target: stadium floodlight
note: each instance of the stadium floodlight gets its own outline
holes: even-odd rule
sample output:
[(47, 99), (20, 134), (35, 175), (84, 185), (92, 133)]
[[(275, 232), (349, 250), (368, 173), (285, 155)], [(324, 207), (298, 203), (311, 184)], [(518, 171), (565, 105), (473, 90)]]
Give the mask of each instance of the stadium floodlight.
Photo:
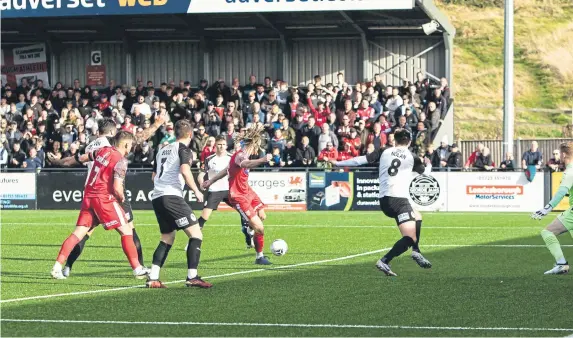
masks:
[(159, 28), (155, 29), (145, 28), (133, 28), (129, 29), (125, 29), (126, 32), (169, 32), (176, 31), (176, 29), (174, 28)]
[(95, 30), (49, 30), (46, 32), (51, 33), (60, 33), (67, 34), (65, 33), (78, 34), (82, 34), (97, 33), (97, 31)]
[(247, 26), (245, 27), (208, 27), (203, 29), (206, 31), (233, 31), (252, 30), (256, 30), (256, 27), (252, 26)]
[(422, 27), (423, 30), (426, 35), (430, 35), (437, 31), (440, 26), (440, 25), (437, 21), (433, 20), (432, 21), (426, 24), (423, 24)]
[(338, 25), (311, 25), (309, 26), (286, 26), (285, 28), (289, 30), (293, 30), (312, 29), (331, 29), (338, 28)]
[(7, 30), (6, 31), (2, 30), (1, 32), (0, 30), (1, 34), (18, 34), (21, 32), (17, 31), (13, 31)]

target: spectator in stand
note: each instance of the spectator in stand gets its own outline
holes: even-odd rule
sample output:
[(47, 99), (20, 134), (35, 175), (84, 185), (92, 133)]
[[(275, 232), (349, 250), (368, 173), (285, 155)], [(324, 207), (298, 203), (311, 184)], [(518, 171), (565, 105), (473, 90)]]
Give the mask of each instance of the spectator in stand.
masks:
[(200, 160), (201, 158), (201, 163), (205, 163), (205, 159), (207, 158), (216, 152), (216, 141), (215, 137), (211, 136), (212, 137), (209, 137), (206, 144), (201, 153)]
[(448, 85), (448, 81), (446, 78), (442, 77), (440, 80), (440, 86), (441, 96), (445, 99), (446, 103), (446, 108), (450, 101), (450, 90)]
[(152, 105), (154, 100), (155, 102), (155, 100), (159, 101), (159, 99), (155, 94), (155, 88), (151, 87), (148, 87), (147, 90), (147, 95), (144, 99), (144, 101), (150, 108)]
[(288, 140), (290, 141), (287, 141), (286, 146), (282, 154), (282, 162), (284, 162), (286, 167), (291, 167), (295, 166), (296, 159), (297, 149), (294, 145), (293, 141)]
[(442, 93), (441, 88), (435, 88), (434, 91), (434, 95), (432, 99), (432, 103), (433, 101), (436, 105), (436, 108), (439, 113), (440, 119), (439, 117), (439, 122), (442, 122), (445, 117), (447, 113), (448, 105), (446, 98), (442, 96)]
[(463, 165), (463, 161), (461, 152), (459, 150), (457, 143), (453, 143), (451, 147), (449, 156), (446, 162), (447, 162), (447, 167), (451, 169), (461, 169)]
[[(121, 127), (121, 130), (129, 132), (135, 134), (136, 125), (135, 127), (135, 125), (131, 123), (132, 118), (131, 115), (126, 115), (124, 121), (124, 122)], [(86, 129), (90, 129), (92, 128), (88, 128)]]
[(401, 96), (400, 97), (398, 88), (393, 88), (392, 91), (392, 95), (387, 101), (385, 107), (386, 105), (386, 110), (391, 112), (393, 115), (399, 107), (403, 105), (403, 100)]
[(411, 109), (409, 108), (407, 108), (405, 112), (406, 122), (409, 127), (411, 131), (415, 131), (417, 128), (418, 123), (418, 119), (415, 114), (413, 114)]
[(284, 167), (286, 163), (282, 160), (281, 153), (280, 149), (277, 147), (273, 147), (275, 148), (272, 148), (270, 152), (269, 152), (272, 156), (271, 160), (268, 163), (269, 166), (274, 167)]
[(345, 100), (344, 103), (344, 109), (338, 111), (337, 115), (337, 119), (341, 122), (344, 117), (348, 117), (350, 126), (351, 125), (355, 125), (356, 119), (356, 114), (353, 109), (351, 100)]
[(308, 120), (308, 123), (302, 128), (301, 133), (301, 137), (308, 137), (310, 143), (310, 147), (314, 149), (318, 149), (318, 142), (319, 136), (321, 133), (321, 129), (317, 126), (315, 124), (315, 118), (311, 115)]
[(339, 151), (337, 161), (342, 161), (355, 157), (359, 155), (359, 151), (349, 142), (345, 142), (343, 145), (343, 150)]
[(309, 107), (315, 119), (316, 123), (316, 125), (320, 128), (322, 128), (322, 125), (328, 122), (328, 119), (331, 113), (327, 106), (325, 108), (325, 103), (323, 99), (321, 98), (318, 99), (318, 108), (315, 109), (311, 99), (309, 98), (308, 97), (307, 102)]
[(389, 133), (387, 137), (387, 142), (386, 146), (389, 147), (394, 147), (396, 146), (395, 137), (394, 133)]
[(153, 148), (151, 148), (148, 142), (143, 142), (141, 146), (142, 147), (137, 146), (134, 155), (134, 163), (137, 164), (148, 167), (152, 167), (154, 163), (155, 155)]
[(557, 149), (553, 151), (553, 156), (547, 163), (547, 167), (550, 171), (551, 172), (555, 172), (564, 171), (565, 168), (563, 163), (560, 158), (560, 153), (559, 149)]
[(356, 113), (358, 119), (367, 121), (373, 118), (374, 118), (375, 113), (374, 109), (370, 106), (368, 99), (362, 99), (362, 100), (361, 104)]
[(338, 158), (338, 152), (336, 148), (333, 144), (332, 142), (327, 142), (326, 147), (320, 151), (320, 152), (317, 159), (317, 167), (324, 168), (331, 168), (332, 166), (330, 162), (328, 161), (333, 160), (337, 160)]
[(137, 98), (137, 103), (132, 104), (131, 111), (132, 115), (135, 115), (136, 110), (137, 111), (144, 116), (149, 117), (150, 117), (151, 114), (150, 105), (145, 102), (145, 99), (143, 95), (139, 95)]
[[(99, 121), (103, 119), (103, 118), (98, 109), (93, 109), (92, 112), (91, 116), (88, 118), (85, 124), (85, 126), (87, 129), (91, 129), (92, 127), (97, 126)], [(70, 120), (66, 123), (72, 124), (74, 123)]]
[(283, 118), (281, 122), (281, 125), (280, 130), (284, 139), (288, 142), (288, 141), (292, 141), (294, 145), (296, 142), (296, 131), (289, 125), (289, 121), (285, 118)]
[(338, 147), (338, 139), (334, 133), (330, 130), (330, 126), (327, 123), (323, 124), (321, 130), (322, 128), (321, 133), (318, 138), (318, 147), (317, 149), (319, 153), (322, 152), (323, 149), (327, 148), (327, 145), (329, 142), (333, 144), (336, 150)]
[(484, 147), (482, 153), (476, 156), (476, 160), (474, 164), (474, 168), (476, 168), (480, 170), (481, 171), (490, 171), (494, 168), (494, 164), (492, 161), (490, 154), (489, 148), (485, 147)]
[(432, 126), (428, 129), (430, 133), (432, 139), (433, 139), (440, 125), (440, 113), (437, 108), (436, 104), (433, 100), (428, 103), (426, 115), (430, 117), (430, 126)]
[(6, 148), (7, 142), (3, 133), (1, 136), (0, 134), (0, 172), (7, 168), (9, 161), (10, 155), (9, 150)]
[(431, 130), (431, 126), (432, 126), (430, 121), (428, 119), (427, 121), (427, 116), (425, 112), (420, 112), (418, 117), (418, 121), (423, 123), (425, 127), (426, 130)]
[(397, 123), (392, 130), (392, 132), (394, 132), (399, 129), (403, 129), (408, 130), (411, 134), (412, 132), (412, 131), (410, 127), (407, 123), (407, 120), (406, 116), (400, 116)]
[(423, 101), (419, 94), (416, 91), (416, 85), (411, 85), (409, 88), (408, 96), (411, 103), (417, 110), (422, 108), (423, 106)]
[(482, 143), (478, 143), (475, 150), (470, 155), (468, 159), (464, 165), (464, 168), (469, 169), (467, 168), (474, 167), (474, 165), (478, 156), (483, 152), (484, 148), (484, 144)]
[(417, 80), (414, 84), (416, 87), (416, 92), (421, 96), (419, 97), (423, 100), (423, 104), (424, 104), (430, 91), (430, 84), (428, 79), (424, 78), (424, 74), (422, 72), (418, 72), (416, 76), (417, 76)]
[(194, 134), (194, 136), (191, 143), (191, 150), (197, 154), (200, 154), (203, 149), (205, 146), (209, 137), (210, 136), (206, 133), (206, 129), (205, 126), (199, 126), (198, 128), (198, 132)]
[(316, 157), (316, 153), (309, 143), (310, 141), (308, 137), (304, 136), (301, 141), (301, 147), (297, 151), (296, 159), (297, 161), (297, 165), (303, 167), (310, 167), (314, 166), (314, 162)]
[(445, 136), (440, 143), (440, 147), (439, 147), (435, 150), (433, 155), (432, 158), (432, 167), (435, 168), (445, 169), (448, 165), (448, 161), (451, 153), (449, 147), (448, 143), (447, 136)]
[(532, 141), (530, 150), (526, 151), (523, 155), (522, 158), (522, 169), (527, 170), (529, 166), (533, 166), (537, 168), (538, 170), (541, 166), (543, 161), (543, 157), (541, 152), (538, 149), (538, 145), (537, 141)]
[(91, 105), (89, 103), (89, 98), (85, 97), (84, 96), (81, 100), (81, 104), (78, 108), (78, 110), (83, 119), (84, 118), (91, 116), (92, 111), (93, 109)]
[[(167, 133), (160, 142), (160, 144), (164, 146), (167, 145), (172, 144), (176, 139), (174, 132), (173, 125), (172, 123), (167, 123), (166, 129)], [(214, 137), (213, 139), (213, 147), (214, 145)]]
[(376, 150), (384, 147), (387, 142), (387, 138), (386, 134), (382, 133), (380, 123), (377, 122), (373, 124), (373, 132), (369, 135), (367, 140), (366, 145), (371, 144), (373, 144)]
[(19, 142), (17, 142), (12, 145), (12, 148), (10, 160), (8, 167), (9, 168), (21, 168), (26, 158), (26, 154), (21, 150), (21, 147)]
[(349, 121), (349, 117), (345, 115), (346, 116), (343, 116), (340, 124), (336, 130), (336, 134), (339, 140), (350, 137), (350, 133), (353, 128), (350, 124)]
[(25, 171), (34, 172), (38, 172), (42, 169), (43, 165), (40, 158), (37, 157), (37, 152), (35, 148), (31, 148), (29, 151), (29, 156), (22, 164), (22, 168), (25, 168)]
[(134, 110), (131, 116), (132, 120), (132, 123), (137, 127), (143, 126), (145, 120), (149, 118), (141, 112), (141, 106), (134, 105), (133, 108)]
[(13, 121), (12, 123), (11, 121), (10, 127), (6, 133), (6, 137), (10, 146), (11, 149), (16, 142), (18, 145), (23, 137), (23, 134), (19, 131), (17, 126), (17, 122)]
[(363, 145), (367, 145), (370, 132), (369, 130), (365, 128), (366, 122), (362, 120), (361, 119), (358, 123), (357, 130), (358, 137), (360, 138), (362, 146)]
[(514, 162), (513, 155), (511, 152), (507, 152), (505, 158), (505, 160), (501, 162), (500, 167), (500, 171), (513, 171), (515, 170), (515, 166)]
[(107, 94), (102, 94), (100, 98), (100, 103), (98, 104), (98, 108), (103, 115), (105, 116), (109, 116), (109, 114), (111, 111), (111, 104), (108, 100)]

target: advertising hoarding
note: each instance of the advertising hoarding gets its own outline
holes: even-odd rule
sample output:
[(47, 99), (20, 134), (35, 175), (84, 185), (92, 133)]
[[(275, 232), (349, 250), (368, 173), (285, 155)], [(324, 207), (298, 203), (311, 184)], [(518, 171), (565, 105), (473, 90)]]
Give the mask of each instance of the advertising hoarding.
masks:
[(35, 209), (36, 199), (36, 177), (35, 173), (0, 173), (0, 209), (13, 210), (24, 210)]

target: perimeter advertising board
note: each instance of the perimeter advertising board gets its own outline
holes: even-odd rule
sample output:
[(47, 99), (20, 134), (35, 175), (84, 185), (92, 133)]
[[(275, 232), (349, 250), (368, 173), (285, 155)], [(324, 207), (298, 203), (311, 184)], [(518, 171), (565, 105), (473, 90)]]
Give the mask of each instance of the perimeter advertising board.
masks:
[[(563, 172), (555, 172), (551, 174), (551, 196), (554, 196), (559, 188), (560, 185), (563, 177)], [(570, 198), (566, 197), (552, 210), (557, 211), (564, 211), (568, 209), (569, 207), (569, 199)]]
[(475, 212), (533, 212), (540, 209), (544, 206), (544, 182), (543, 175), (539, 175), (530, 183), (522, 172), (507, 172), (453, 173), (448, 173), (448, 186), (447, 207), (448, 211)]
[(36, 199), (36, 177), (35, 173), (0, 173), (0, 209), (24, 210), (35, 209)]
[(412, 9), (414, 5), (414, 0), (326, 0), (320, 1), (312, 0), (0, 0), (0, 8), (3, 19), (7, 18), (71, 16), (164, 14), (203, 13), (251, 13), (270, 12), (327, 11), (378, 10), (397, 10)]

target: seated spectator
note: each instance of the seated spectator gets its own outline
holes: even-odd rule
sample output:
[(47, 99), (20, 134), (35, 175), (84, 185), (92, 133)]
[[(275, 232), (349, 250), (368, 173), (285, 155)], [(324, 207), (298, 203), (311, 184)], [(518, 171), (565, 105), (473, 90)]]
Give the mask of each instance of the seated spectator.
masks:
[(330, 162), (328, 161), (333, 160), (337, 160), (338, 158), (338, 152), (336, 148), (337, 147), (334, 147), (332, 142), (327, 142), (326, 147), (319, 154), (317, 160), (317, 167), (324, 168), (331, 168), (332, 166)]
[(36, 155), (43, 167), (45, 166), (45, 162), (46, 156), (44, 148), (44, 143), (43, 141), (39, 139), (35, 139), (35, 142), (34, 147), (36, 151)]
[(523, 154), (522, 159), (522, 167), (525, 171), (530, 166), (534, 166), (538, 169), (539, 169), (543, 161), (543, 157), (541, 152), (538, 149), (538, 145), (537, 141), (532, 141), (530, 150), (527, 151)]
[(461, 169), (463, 165), (463, 161), (461, 152), (459, 150), (457, 143), (453, 143), (451, 147), (451, 151), (447, 160), (447, 166), (448, 168), (457, 169)]
[(491, 171), (494, 167), (494, 165), (492, 161), (490, 153), (489, 148), (485, 147), (484, 146), (483, 151), (481, 154), (477, 155), (476, 160), (474, 164), (474, 168), (476, 168), (480, 170), (481, 171)]
[(367, 121), (375, 117), (375, 113), (374, 108), (370, 107), (369, 101), (367, 99), (363, 99), (360, 106), (357, 111), (356, 114), (358, 119)]
[(380, 123), (377, 122), (373, 124), (373, 131), (368, 137), (366, 143), (366, 145), (370, 144), (374, 144), (375, 150), (379, 149), (384, 146), (387, 142), (387, 135), (381, 132), (381, 127)]
[(98, 105), (98, 108), (103, 115), (107, 115), (112, 105), (111, 104), (108, 100), (108, 98), (106, 94), (102, 94), (100, 98), (100, 101)]
[(34, 172), (38, 172), (42, 169), (43, 165), (40, 158), (37, 157), (37, 152), (35, 148), (31, 148), (29, 151), (29, 157), (23, 162), (22, 167), (26, 169), (26, 171)]
[(470, 155), (468, 159), (464, 165), (464, 168), (469, 169), (467, 168), (474, 167), (474, 165), (478, 156), (482, 153), (484, 148), (484, 144), (482, 143), (478, 143), (475, 150)]
[(553, 151), (553, 156), (547, 163), (547, 167), (549, 168), (550, 172), (555, 172), (564, 171), (565, 168), (563, 163), (560, 158), (560, 153), (559, 149), (557, 149)]
[(297, 152), (296, 159), (298, 166), (305, 167), (310, 167), (314, 166), (314, 162), (316, 157), (316, 154), (313, 148), (309, 144), (309, 137), (304, 136), (301, 141), (301, 145)]
[(338, 156), (337, 161), (342, 161), (355, 157), (359, 155), (359, 152), (354, 145), (353, 145), (349, 142), (345, 142), (343, 146), (344, 148), (339, 153), (338, 151)]
[(392, 95), (387, 101), (385, 105), (386, 106), (386, 110), (392, 112), (392, 114), (401, 106), (403, 105), (403, 100), (401, 96), (400, 97), (398, 88), (393, 88), (392, 91)]
[(135, 116), (137, 110), (143, 117), (141, 118), (147, 117), (148, 119), (151, 115), (151, 110), (150, 105), (145, 102), (145, 99), (143, 95), (139, 95), (137, 98), (137, 103), (134, 103), (131, 108), (131, 114)]
[(150, 147), (149, 143), (147, 142), (143, 142), (141, 146), (142, 147), (136, 147), (133, 163), (151, 167), (154, 163), (155, 157), (154, 149)]
[(500, 171), (513, 171), (515, 170), (515, 166), (513, 156), (511, 152), (507, 152), (505, 158), (505, 160), (501, 162), (500, 167)]
[(317, 148), (318, 152), (322, 152), (323, 149), (327, 148), (327, 145), (329, 142), (333, 144), (336, 150), (338, 147), (338, 139), (334, 133), (330, 130), (330, 126), (326, 123), (322, 125), (322, 131), (318, 138), (318, 146)]
[(294, 142), (290, 140), (287, 140), (286, 146), (282, 154), (282, 162), (284, 162), (286, 167), (293, 167), (296, 165), (296, 161), (297, 149), (294, 145)]
[(278, 155), (280, 156), (286, 145), (286, 139), (284, 138), (282, 133), (280, 129), (276, 129), (275, 131), (274, 129), (274, 136), (270, 141), (268, 147), (268, 152), (271, 153), (275, 148), (279, 150), (280, 153)]
[(200, 157), (201, 163), (205, 163), (206, 158), (207, 158), (216, 152), (216, 141), (215, 137), (211, 136), (207, 139), (207, 143), (203, 149)]
[(423, 156), (423, 159), (427, 159), (431, 161), (429, 162), (432, 162), (434, 151), (434, 146), (432, 143), (428, 143), (426, 147), (426, 151)]
[(447, 166), (447, 162), (449, 158), (450, 154), (450, 151), (448, 143), (447, 136), (445, 136), (443, 140), (440, 143), (440, 147), (439, 147), (435, 150), (431, 160), (432, 160), (432, 167), (435, 168), (446, 168)]
[[(86, 129), (90, 129), (95, 126), (97, 126), (99, 121), (103, 119), (103, 117), (100, 113), (98, 109), (93, 109), (90, 117), (86, 120), (85, 125)], [(66, 124), (74, 124), (71, 120), (67, 120), (69, 121), (66, 121)]]
[(285, 162), (282, 159), (281, 155), (281, 151), (278, 147), (274, 147), (270, 152), (270, 153), (272, 156), (271, 160), (268, 163), (269, 166), (274, 167), (281, 167), (285, 166)]
[[(173, 124), (171, 123), (167, 123), (166, 128), (166, 130), (167, 134), (161, 139), (160, 144), (164, 146), (167, 145), (174, 143), (176, 141), (176, 137), (174, 133)], [(214, 138), (213, 140), (213, 147), (214, 145)]]
[(12, 145), (12, 148), (10, 160), (8, 167), (9, 168), (21, 168), (26, 158), (26, 155), (21, 149), (20, 143), (17, 142)]

